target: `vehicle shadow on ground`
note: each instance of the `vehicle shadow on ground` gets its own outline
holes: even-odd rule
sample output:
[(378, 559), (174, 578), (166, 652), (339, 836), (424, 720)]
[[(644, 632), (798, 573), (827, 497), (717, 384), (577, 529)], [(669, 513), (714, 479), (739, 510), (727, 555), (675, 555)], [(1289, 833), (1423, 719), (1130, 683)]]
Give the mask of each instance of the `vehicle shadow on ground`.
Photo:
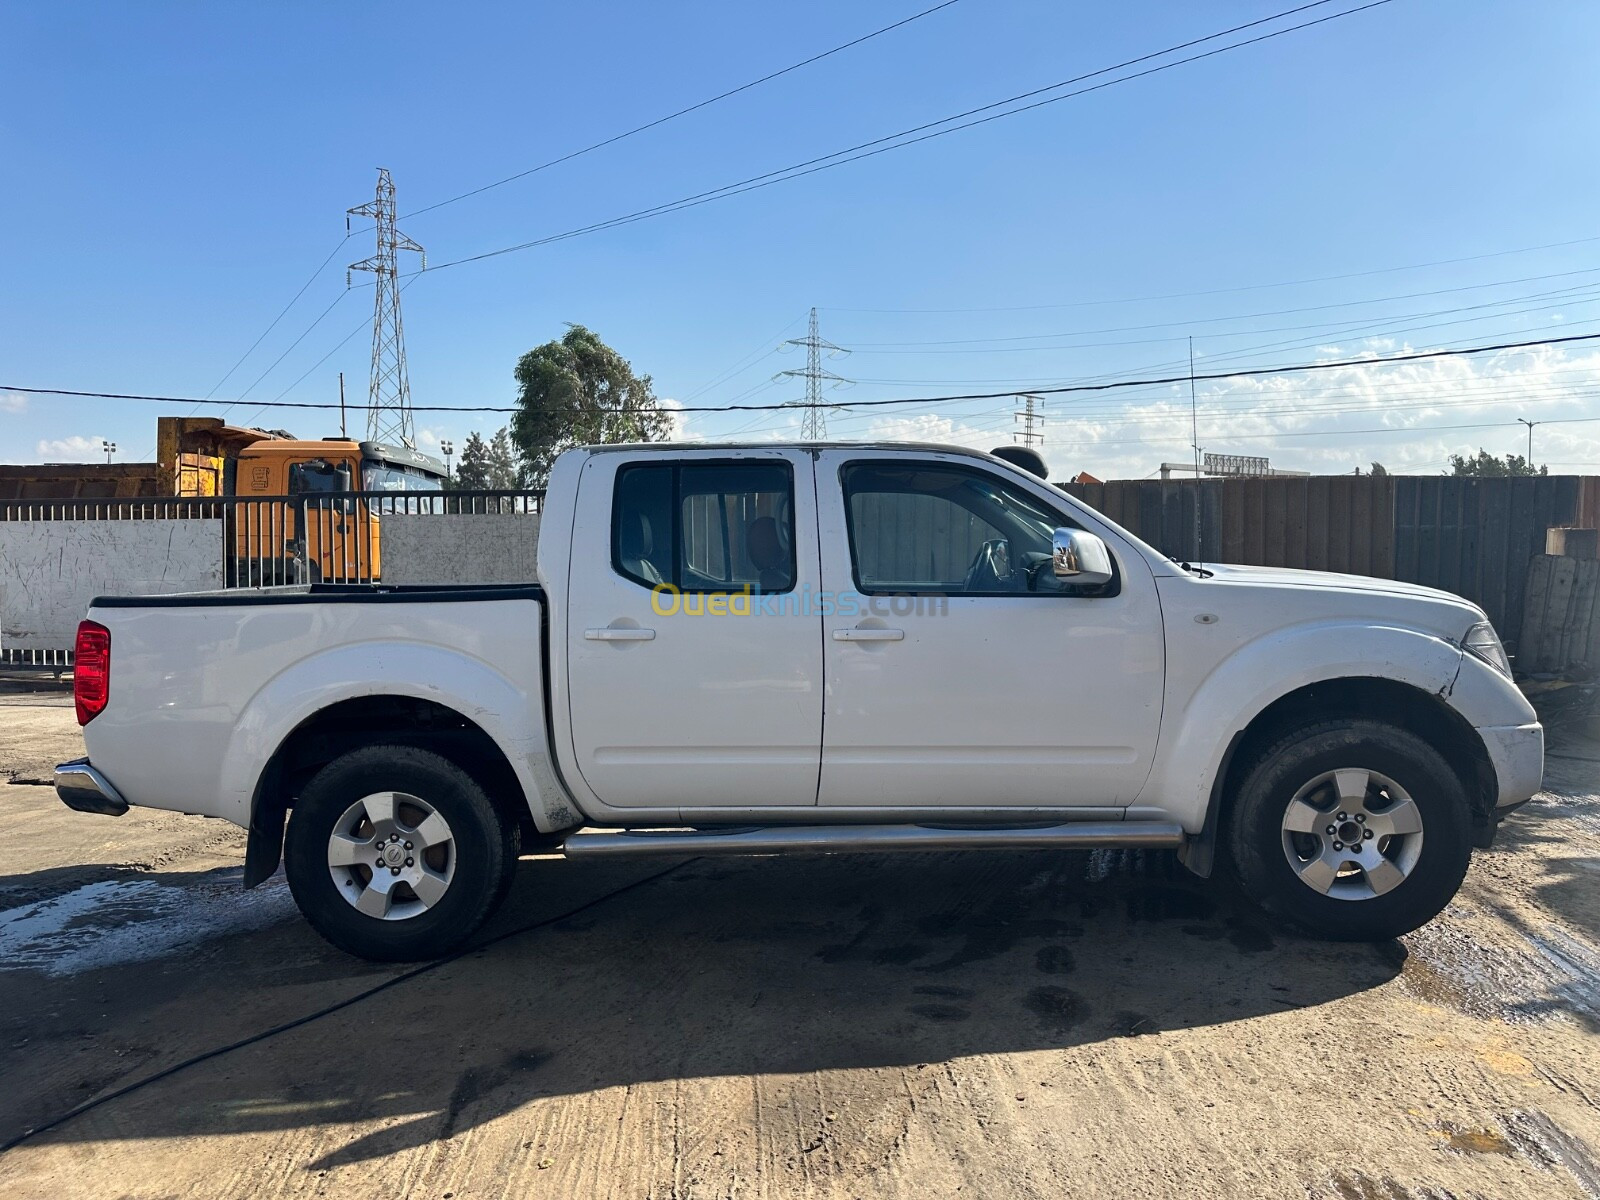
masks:
[(1551, 754), (1543, 793), (1500, 825), (1493, 853), (1509, 853), (1537, 847), (1554, 848), (1558, 853), (1544, 858), (1542, 877), (1534, 882), (1534, 893), (1543, 904), (1592, 941), (1600, 941), (1600, 858), (1593, 852), (1600, 841), (1600, 797), (1594, 793), (1600, 778), (1600, 759)]
[[(779, 1076), (851, 1068), (908, 1068), (973, 1055), (1045, 1050), (1230, 1022), (1326, 1003), (1391, 981), (1405, 958), (1400, 944), (1332, 945), (1275, 933), (1226, 883), (1194, 879), (1167, 853), (1104, 851), (951, 853), (780, 860), (695, 860), (572, 917), (499, 942), (326, 1017), (184, 1073), (69, 1123), (47, 1137), (62, 1141), (186, 1136), (382, 1121), (385, 1127), (318, 1154), (311, 1170), (384, 1156), (458, 1134), (546, 1097), (659, 1081), (735, 1075)], [(169, 1012), (227, 1004), (234, 1037), (274, 1023), (251, 998), (272, 992), (281, 972), (347, 966), (350, 983), (320, 989), (329, 1001), (355, 992), (371, 969), (323, 947), (303, 924), (293, 921), (215, 950), (203, 971), (160, 970)], [(511, 902), (484, 936), (493, 937), (662, 869), (543, 861), (525, 863)], [(61, 1103), (38, 1095), (29, 1107), (35, 1122)], [(185, 1054), (226, 1040), (212, 1029)]]

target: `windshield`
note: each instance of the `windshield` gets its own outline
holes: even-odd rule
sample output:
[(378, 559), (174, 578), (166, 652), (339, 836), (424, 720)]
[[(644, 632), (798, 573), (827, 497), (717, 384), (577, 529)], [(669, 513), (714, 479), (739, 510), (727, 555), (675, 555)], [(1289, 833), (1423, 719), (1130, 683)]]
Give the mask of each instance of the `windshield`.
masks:
[(416, 468), (374, 460), (365, 460), (362, 466), (363, 489), (367, 491), (387, 492), (402, 491), (440, 491), (443, 485), (442, 479)]
[(992, 520), (997, 510), (1039, 535), (1048, 543), (1055, 527), (1061, 525), (1064, 519), (1060, 514), (1046, 508), (1031, 497), (1019, 491), (1000, 487), (994, 480), (973, 476), (964, 485), (983, 499), (983, 504), (976, 511), (987, 509)]

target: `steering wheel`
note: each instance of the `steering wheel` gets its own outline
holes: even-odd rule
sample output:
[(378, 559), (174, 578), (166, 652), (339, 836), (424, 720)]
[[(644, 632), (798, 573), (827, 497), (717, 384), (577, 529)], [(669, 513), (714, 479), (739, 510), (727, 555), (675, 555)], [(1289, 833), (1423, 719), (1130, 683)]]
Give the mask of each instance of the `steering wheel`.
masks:
[(1009, 583), (1011, 577), (1010, 544), (1006, 538), (986, 539), (980, 546), (966, 575), (963, 586), (964, 592), (975, 592), (1001, 590)]

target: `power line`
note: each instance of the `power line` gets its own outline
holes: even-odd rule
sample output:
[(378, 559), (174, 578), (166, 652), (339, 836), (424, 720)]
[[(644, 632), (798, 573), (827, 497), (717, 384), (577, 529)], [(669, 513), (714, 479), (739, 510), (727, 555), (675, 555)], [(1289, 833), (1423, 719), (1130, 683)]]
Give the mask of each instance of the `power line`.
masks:
[[(1388, 426), (1357, 429), (1296, 430), (1246, 434), (1228, 432), (1224, 435), (1228, 441), (1392, 434), (1427, 434), (1481, 429), (1508, 428), (1516, 421), (1500, 421), (1432, 426)], [(1137, 444), (1182, 443), (1181, 436), (1173, 438), (1131, 438), (1061, 443), (1057, 445), (1074, 447)], [(1560, 424), (1600, 422), (1600, 417), (1557, 418), (1541, 423)]]
[[(1551, 305), (1542, 305), (1424, 324), (1395, 324), (1421, 316), (1442, 315), (1469, 309), (1446, 309), (1433, 314), (1412, 314), (1387, 320), (1350, 326), (1317, 325), (1300, 327), (1327, 331), (1320, 336), (1310, 339), (1294, 339), (1229, 350), (1227, 355), (1231, 361), (1260, 358), (1272, 353), (1324, 346), (1331, 340), (1374, 340), (1546, 311)], [(1015, 377), (943, 378), (858, 377), (855, 382), (891, 386), (945, 386), (991, 384), (1025, 384), (1024, 391), (1061, 379), (1037, 373), (1029, 376)], [(1051, 348), (1064, 351), (1127, 345), (1163, 344), (1181, 340), (1175, 337), (1099, 343), (1084, 343)], [(1568, 297), (1562, 300), (1562, 308), (1577, 308), (1600, 303), (1600, 292), (1582, 297)], [(1183, 359), (1142, 366), (1134, 370), (1153, 370), (1183, 365)], [(1240, 337), (1274, 331), (1269, 329), (1210, 335), (1213, 339), (1221, 337)], [(1524, 328), (1480, 336), (1509, 338), (1528, 331)], [(1130, 370), (1108, 374), (1105, 379), (1135, 373)], [(1589, 319), (1575, 322), (1577, 326), (1594, 323)]]
[(354, 234), (348, 232), (312, 272), (290, 300), (279, 312), (245, 352), (205, 395), (208, 400), (225, 383), (262, 342), (277, 326), (311, 285), (339, 253)]
[[(266, 402), (251, 411), (251, 418), (255, 417), (295, 389), (357, 335), (370, 328), (369, 322), (364, 321), (353, 328), (309, 368), (277, 394), (271, 402)], [(401, 293), (408, 289), (417, 277), (412, 277), (399, 287)]]
[(400, 220), (418, 216), (519, 180), (621, 141), (707, 107), (862, 44), (952, 6), (960, 0), (946, 0), (938, 4), (852, 40), (689, 106), (497, 181), (468, 191), (405, 214)]
[[(1451, 358), (1600, 340), (1600, 332), (1558, 337), (1408, 353), (1194, 374), (1196, 382), (1324, 371), (1354, 367), (1378, 367), (1401, 363)], [(1030, 388), (1037, 395), (1096, 393), (1135, 388), (1185, 383), (1192, 377), (1186, 372), (1181, 375)], [(18, 393), (181, 404), (204, 403), (197, 398), (22, 386), (0, 384), (0, 390)], [(1012, 391), (830, 402), (830, 408), (867, 408), (911, 404), (928, 404), (1014, 398), (1019, 393)], [(686, 406), (671, 410), (680, 413), (747, 411), (774, 412), (785, 406), (732, 404), (716, 406)], [(515, 407), (495, 406), (414, 406), (416, 412), (514, 413), (521, 410)], [(258, 407), (324, 410), (339, 408), (333, 403), (266, 401)]]
[(1445, 259), (1332, 275), (1187, 292), (1034, 305), (955, 308), (869, 308), (834, 306), (821, 306), (824, 312), (892, 315), (997, 313), (1053, 310), (1126, 304), (1148, 303), (1292, 287), (1480, 261), (1494, 258), (1590, 244), (1600, 240), (1600, 236), (1595, 236)]
[[(943, 2), (815, 55), (689, 106), (502, 179), (404, 214), (396, 220), (408, 219), (486, 192), (611, 145), (739, 94), (889, 33), (954, 5), (961, 0), (943, 0)], [(348, 232), (304, 282), (291, 299), (220, 380), (205, 394), (208, 400), (222, 386), (277, 326), (355, 233)]]
[[(1390, 337), (1504, 316), (1514, 316), (1522, 313), (1542, 311), (1548, 306), (1541, 305), (1531, 308), (1491, 314), (1485, 317), (1439, 322), (1427, 325), (1394, 324), (1412, 317), (1390, 317), (1333, 330), (1332, 326), (1317, 325), (1306, 327), (1331, 331), (1309, 340), (1290, 339), (1229, 350), (1229, 357), (1237, 362), (1240, 358), (1258, 358), (1271, 353), (1322, 346), (1332, 338), (1354, 337), (1367, 339), (1380, 336)], [(857, 382), (913, 385), (931, 383), (1025, 383), (1030, 391), (1048, 386), (1050, 381), (1041, 375), (1025, 377), (946, 381), (928, 380), (863, 379)], [(1123, 380), (1139, 372), (1178, 368), (1185, 365), (1186, 359), (1174, 359), (1105, 373), (1087, 380)], [(1594, 298), (1578, 299), (1568, 296), (1562, 299), (1562, 307), (1594, 303)], [(1442, 315), (1486, 306), (1469, 306), (1464, 309), (1444, 309), (1431, 314), (1413, 314), (1413, 316)], [(1228, 334), (1216, 334), (1212, 337), (1233, 337), (1271, 330), (1257, 330)], [(1521, 330), (1485, 335), (1497, 338), (1512, 338)], [(1507, 298), (1506, 304), (1534, 296)], [(1081, 345), (1059, 347), (1064, 350), (1086, 348)], [(1153, 339), (1162, 342), (1177, 340), (1173, 338)], [(1142, 343), (1104, 343), (1108, 345)]]
[[(867, 354), (917, 354), (938, 352), (918, 349), (891, 349), (1004, 343), (1176, 328), (1326, 311), (1517, 285), (1523, 283), (1600, 274), (1600, 267), (1595, 267), (1433, 290), (1367, 298), (1317, 305), (1134, 325), (987, 338), (936, 339), (904, 342), (851, 342), (855, 352)], [(1586, 283), (1566, 288), (1461, 307), (1375, 319), (1388, 320), (1496, 307), (1526, 299), (1549, 298), (1559, 299), (1593, 285)], [(1246, 336), (1275, 330), (1267, 329), (1215, 334), (1208, 336)], [(1332, 323), (1284, 327), (1288, 330), (1328, 327)], [(997, 351), (950, 351), (954, 353), (1001, 353)], [(1051, 349), (1057, 347), (1023, 347), (1022, 349)]]
[(288, 347), (242, 392), (223, 409), (224, 414), (236, 405), (243, 402), (245, 397), (269, 375), (343, 300), (350, 293), (341, 291), (334, 299)]
[(1046, 86), (737, 182), (656, 206), (559, 233), (438, 264), (433, 270), (469, 264), (648, 219), (795, 179), (959, 131), (1131, 81), (1386, 5), (1394, 0), (1371, 0), (1367, 3), (1102, 82), (1000, 112), (990, 111), (1149, 61), (1334, 2), (1330, 0), (1315, 0), (1309, 3)]
[[(1030, 91), (853, 146), (849, 148), (705, 192), (555, 234), (435, 265), (432, 270), (465, 265), (641, 221), (791, 180), (986, 123), (1151, 75), (1388, 4), (1393, 0), (1377, 0), (1253, 37), (1053, 97), (1045, 94), (1333, 3), (1335, 0), (1314, 0), (1308, 3)], [(998, 113), (992, 110), (1044, 95), (1043, 99)]]
[[(1600, 332), (1554, 338), (1409, 353), (1400, 355), (1324, 361), (1264, 368), (1229, 370), (1196, 374), (1192, 377), (1198, 382), (1244, 377), (1311, 372), (1351, 367), (1366, 367), (1599, 340)], [(1130, 388), (1186, 383), (1192, 376), (1185, 374), (1153, 378), (1029, 388), (1032, 393), (1057, 395), (1101, 392)], [(1018, 393), (1010, 391), (836, 402), (835, 407), (862, 408), (907, 404), (925, 404), (1010, 398)], [(746, 405), (679, 409), (684, 412), (741, 411)]]
[(785, 326), (737, 361), (733, 366), (720, 373), (712, 380), (691, 389), (678, 399), (684, 400), (691, 399), (728, 381), (754, 366), (757, 362), (778, 352), (781, 348), (779, 341), (802, 317), (798, 317), (789, 321)]

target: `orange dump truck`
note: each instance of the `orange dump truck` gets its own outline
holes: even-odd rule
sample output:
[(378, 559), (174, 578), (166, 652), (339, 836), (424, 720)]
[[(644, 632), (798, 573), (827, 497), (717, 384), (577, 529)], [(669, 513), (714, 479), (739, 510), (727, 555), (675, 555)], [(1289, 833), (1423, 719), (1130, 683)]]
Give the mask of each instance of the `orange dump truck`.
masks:
[(405, 447), (344, 438), (297, 440), (282, 432), (230, 426), (217, 418), (167, 417), (158, 419), (156, 463), (0, 466), (0, 505), (13, 517), (115, 519), (136, 513), (126, 501), (166, 498), (238, 498), (218, 507), (229, 528), (229, 583), (288, 583), (320, 580), (365, 581), (380, 578), (379, 505), (386, 511), (405, 510), (404, 498), (375, 500), (368, 496), (337, 494), (437, 491), (446, 486), (443, 463)]

